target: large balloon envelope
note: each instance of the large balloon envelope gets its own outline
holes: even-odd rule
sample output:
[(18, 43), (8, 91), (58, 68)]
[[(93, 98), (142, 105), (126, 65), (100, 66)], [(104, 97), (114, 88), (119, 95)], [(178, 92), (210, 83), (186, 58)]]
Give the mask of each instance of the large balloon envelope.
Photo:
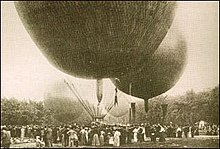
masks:
[(114, 1), (97, 2), (93, 1), (88, 2), (72, 1), (19, 1), (14, 4), (22, 22), (29, 34), (38, 47), (51, 63), (59, 69), (64, 72), (77, 77), (93, 79), (102, 78), (111, 78), (120, 76), (139, 68), (142, 64), (141, 62), (146, 55), (151, 55), (158, 47), (162, 41), (170, 27), (174, 17), (176, 2), (171, 2), (153, 1), (149, 2), (143, 1), (138, 2)]
[[(159, 47), (151, 57), (146, 57), (145, 61), (143, 61), (143, 67), (141, 67), (132, 73), (127, 74), (117, 78), (119, 79), (113, 79), (113, 83), (122, 91), (129, 94), (131, 91), (131, 95), (141, 98), (145, 99), (145, 110), (148, 111), (147, 100), (150, 98), (154, 97), (163, 93), (173, 87), (180, 77), (184, 69), (186, 62), (187, 54), (187, 47), (186, 42), (183, 37), (173, 25), (170, 29), (166, 36), (162, 42)], [(131, 86), (131, 90), (129, 89)]]

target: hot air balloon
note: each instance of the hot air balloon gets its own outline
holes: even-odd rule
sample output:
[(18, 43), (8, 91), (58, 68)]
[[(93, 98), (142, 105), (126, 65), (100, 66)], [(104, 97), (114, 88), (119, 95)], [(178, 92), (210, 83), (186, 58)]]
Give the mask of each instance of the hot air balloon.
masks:
[[(56, 1), (52, 2), (46, 1), (21, 1), (14, 4), (24, 26), (32, 39), (52, 65), (66, 73), (76, 77), (88, 79), (97, 79), (97, 94), (98, 102), (101, 103), (102, 99), (102, 84), (101, 79), (106, 78), (120, 78), (121, 84), (116, 84), (119, 89), (127, 93), (127, 86), (132, 84), (132, 95), (146, 99), (157, 95), (173, 86), (174, 78), (170, 79), (170, 76), (178, 76), (183, 64), (181, 60), (177, 60), (173, 58), (173, 54), (181, 54), (181, 52), (171, 52), (173, 48), (161, 43), (168, 31), (173, 21), (176, 6), (176, 2), (149, 1), (131, 2), (119, 1), (103, 2), (93, 1), (89, 2), (71, 1)], [(171, 70), (168, 67), (167, 69), (171, 74), (168, 78), (165, 69), (157, 70), (165, 63), (179, 67)], [(155, 80), (161, 79), (161, 73), (164, 73), (163, 84)], [(175, 48), (182, 48), (183, 42), (178, 40), (178, 44)], [(148, 75), (152, 72), (155, 72), (155, 74)], [(148, 82), (150, 80), (155, 83)], [(154, 91), (158, 88), (158, 91)]]
[[(124, 92), (143, 99), (145, 100), (145, 107), (146, 113), (148, 110), (148, 99), (152, 98), (165, 92), (174, 86), (179, 79), (185, 67), (187, 55), (187, 47), (186, 42), (181, 34), (176, 27), (177, 26), (172, 26), (164, 39), (158, 48), (151, 57), (146, 57), (144, 61), (142, 60), (143, 66), (131, 73), (126, 74), (122, 76), (117, 79), (112, 79), (114, 83), (120, 90)], [(131, 87), (131, 92), (130, 90)]]
[(133, 71), (141, 67), (143, 58), (147, 55), (153, 54), (165, 36), (171, 25), (174, 17), (175, 12), (176, 2), (148, 1), (133, 2), (119, 1), (101, 1), (83, 1), (31, 1), (20, 1), (15, 3), (16, 9), (24, 26), (32, 39), (53, 66), (66, 73), (77, 77), (91, 79), (112, 78), (120, 76)]

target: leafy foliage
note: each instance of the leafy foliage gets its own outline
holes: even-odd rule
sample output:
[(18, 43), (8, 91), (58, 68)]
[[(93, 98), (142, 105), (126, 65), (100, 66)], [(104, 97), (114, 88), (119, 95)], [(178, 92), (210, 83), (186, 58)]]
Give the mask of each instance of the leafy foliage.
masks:
[(1, 123), (4, 124), (9, 125), (7, 124), (14, 125), (18, 125), (37, 124), (42, 124), (43, 122), (48, 123), (48, 121), (51, 121), (51, 118), (48, 118), (50, 111), (49, 111), (44, 108), (43, 102), (27, 101), (20, 101), (14, 98), (9, 99), (5, 98), (2, 98), (1, 101)]
[[(41, 101), (39, 102), (28, 100), (30, 101), (21, 101), (14, 98), (9, 99), (5, 98), (1, 98), (1, 124), (6, 125), (28, 125), (32, 124), (41, 125), (47, 125), (51, 124), (55, 125), (76, 123), (83, 124), (90, 123), (91, 119), (88, 114), (81, 109), (78, 107), (80, 107), (79, 103), (72, 102), (66, 101), (68, 102), (63, 102), (67, 100), (64, 99), (60, 100), (50, 100), (45, 103)], [(78, 108), (79, 109), (75, 109), (73, 108)]]
[(213, 123), (218, 125), (219, 121), (219, 86), (214, 87), (216, 88), (210, 90), (197, 93), (196, 93), (192, 90), (189, 91), (184, 95), (176, 97), (168, 97), (164, 100), (164, 96), (158, 96), (154, 98), (149, 100), (149, 106), (150, 108), (148, 113), (147, 114), (144, 112), (144, 108), (143, 103), (139, 103), (138, 105), (139, 105), (137, 113), (137, 117), (136, 122), (139, 123), (147, 122), (156, 123), (162, 123), (163, 119), (163, 115), (161, 106), (164, 102), (168, 104), (166, 117), (165, 118), (165, 123), (173, 122), (179, 125), (190, 124), (192, 124), (199, 121), (199, 120), (203, 120), (208, 122), (211, 124)]

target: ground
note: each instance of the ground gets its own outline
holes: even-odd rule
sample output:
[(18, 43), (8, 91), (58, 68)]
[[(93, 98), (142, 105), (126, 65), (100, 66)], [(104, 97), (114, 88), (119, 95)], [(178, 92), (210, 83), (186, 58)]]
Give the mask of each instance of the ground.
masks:
[[(136, 143), (127, 145), (123, 145), (122, 147), (133, 148), (135, 147), (140, 148), (162, 148), (202, 148), (219, 148), (219, 136), (197, 136), (194, 138), (166, 138), (166, 142), (160, 143), (162, 142), (157, 142), (155, 143), (148, 141), (141, 143)], [(24, 143), (22, 144), (15, 144), (11, 145), (11, 147), (22, 148), (31, 148), (36, 147), (35, 144), (36, 143)], [(62, 147), (61, 144), (54, 144), (54, 147), (58, 147), (56, 148)], [(88, 146), (87, 147), (83, 146), (78, 146), (81, 148), (88, 148)], [(90, 149), (92, 147), (90, 146), (89, 146)], [(105, 148), (107, 147), (102, 147)], [(96, 146), (95, 148), (97, 148)]]

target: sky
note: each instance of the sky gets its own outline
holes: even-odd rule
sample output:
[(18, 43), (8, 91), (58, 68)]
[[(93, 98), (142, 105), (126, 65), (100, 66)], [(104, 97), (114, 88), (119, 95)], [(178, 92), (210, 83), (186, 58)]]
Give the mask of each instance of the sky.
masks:
[[(2, 2), (1, 31), (1, 44), (1, 97), (8, 97), (6, 98), (14, 97), (21, 99), (43, 100), (45, 93), (53, 84), (66, 78), (71, 79), (76, 85), (81, 94), (90, 98), (95, 94), (95, 80), (88, 80), (72, 77), (60, 71), (51, 65), (36, 46), (28, 34), (21, 22), (15, 9), (13, 2)], [(188, 46), (188, 61), (185, 69), (181, 77), (174, 87), (168, 91), (163, 95), (169, 95), (173, 96), (178, 95), (182, 95), (187, 91), (192, 89), (197, 92), (206, 90), (215, 87), (219, 82), (218, 77), (219, 73), (218, 68), (219, 53), (218, 40), (218, 2), (179, 2), (174, 21), (178, 26), (180, 30), (186, 38)], [(106, 89), (110, 93), (114, 87), (109, 80), (105, 80), (105, 83), (108, 84)]]

